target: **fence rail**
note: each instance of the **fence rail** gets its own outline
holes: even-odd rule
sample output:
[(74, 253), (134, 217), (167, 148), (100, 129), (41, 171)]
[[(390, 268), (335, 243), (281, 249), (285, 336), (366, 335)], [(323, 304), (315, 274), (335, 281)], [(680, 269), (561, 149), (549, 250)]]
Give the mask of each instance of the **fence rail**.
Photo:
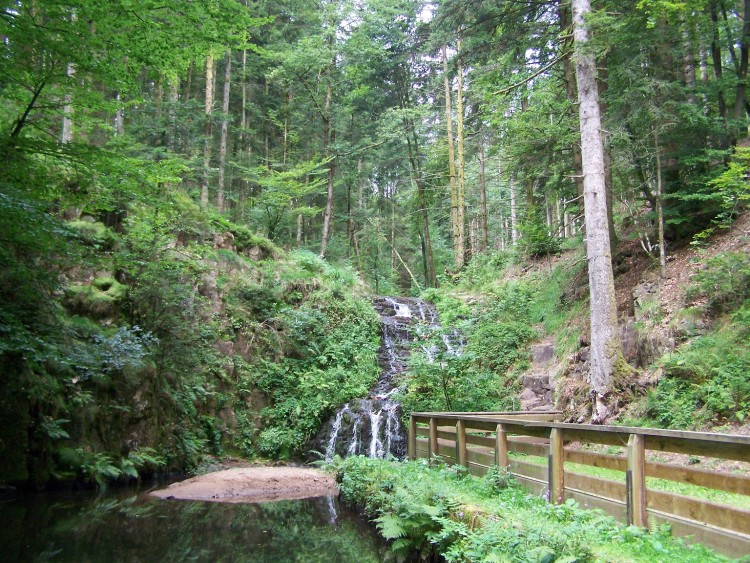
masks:
[[(669, 522), (675, 535), (688, 536), (727, 555), (735, 557), (750, 554), (750, 510), (649, 487), (646, 478), (651, 477), (730, 493), (750, 496), (750, 476), (663, 462), (647, 461), (646, 451), (675, 453), (745, 462), (750, 462), (750, 436), (640, 428), (562, 423), (559, 411), (541, 412), (444, 413), (412, 413), (409, 426), (408, 459), (440, 457), (447, 462), (464, 466), (473, 474), (482, 475), (492, 466), (505, 467), (528, 489), (558, 503), (573, 498), (584, 506), (601, 509), (624, 522), (647, 528), (650, 523)], [(565, 467), (566, 462), (617, 471), (621, 477), (617, 480), (589, 475)], [(605, 454), (568, 446), (576, 441), (584, 448), (590, 444), (624, 447), (625, 455)], [(542, 461), (527, 459), (523, 456), (541, 457)]]

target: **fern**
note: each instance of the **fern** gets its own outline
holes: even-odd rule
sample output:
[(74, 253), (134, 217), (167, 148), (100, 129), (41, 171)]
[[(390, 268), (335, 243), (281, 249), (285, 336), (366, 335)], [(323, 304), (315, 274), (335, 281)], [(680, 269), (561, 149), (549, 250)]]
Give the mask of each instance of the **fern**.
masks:
[(404, 525), (404, 519), (395, 514), (385, 514), (376, 519), (378, 529), (384, 538), (391, 540), (403, 538), (408, 534)]

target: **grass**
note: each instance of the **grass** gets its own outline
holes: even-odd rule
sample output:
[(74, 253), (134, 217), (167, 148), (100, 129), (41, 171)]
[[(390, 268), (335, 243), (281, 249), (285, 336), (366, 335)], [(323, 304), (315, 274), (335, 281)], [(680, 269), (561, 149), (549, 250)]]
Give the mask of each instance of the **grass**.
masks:
[(356, 457), (335, 460), (332, 468), (337, 471), (343, 497), (348, 502), (359, 506), (374, 519), (382, 535), (391, 541), (391, 548), (403, 557), (424, 560), (439, 554), (448, 562), (469, 561), (496, 562), (578, 562), (609, 561), (627, 562), (678, 561), (682, 563), (724, 561), (728, 560), (699, 545), (689, 545), (671, 536), (668, 525), (650, 531), (621, 525), (601, 511), (580, 509), (572, 499), (561, 505), (550, 504), (540, 497), (528, 494), (512, 478), (494, 469), (481, 478), (468, 475), (465, 470), (444, 466), (428, 467), (426, 460), (400, 463)]
[[(646, 487), (658, 491), (673, 493), (745, 509), (750, 509), (750, 496), (742, 495), (659, 478), (646, 477)], [(565, 471), (570, 471), (576, 473), (624, 483), (625, 479), (625, 472), (581, 464), (565, 462)], [(547, 466), (547, 459), (537, 456), (530, 456), (511, 452), (508, 457), (538, 465)]]

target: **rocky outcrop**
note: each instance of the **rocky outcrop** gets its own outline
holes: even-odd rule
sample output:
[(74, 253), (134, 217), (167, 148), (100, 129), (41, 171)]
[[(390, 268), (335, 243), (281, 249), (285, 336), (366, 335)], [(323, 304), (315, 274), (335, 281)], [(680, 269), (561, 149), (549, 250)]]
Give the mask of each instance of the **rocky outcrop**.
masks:
[(522, 381), (523, 388), (519, 396), (522, 410), (538, 411), (549, 410), (553, 408), (551, 375), (555, 369), (555, 357), (554, 346), (550, 340), (531, 346), (532, 368), (528, 374), (523, 376)]

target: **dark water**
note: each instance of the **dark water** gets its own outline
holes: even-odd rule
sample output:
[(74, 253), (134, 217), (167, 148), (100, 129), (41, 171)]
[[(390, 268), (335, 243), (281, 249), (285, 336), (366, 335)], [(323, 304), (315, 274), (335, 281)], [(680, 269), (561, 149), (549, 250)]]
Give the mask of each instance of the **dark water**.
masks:
[(335, 497), (253, 504), (228, 504), (155, 499), (132, 491), (120, 491), (114, 494), (100, 495), (93, 493), (53, 493), (0, 502), (0, 561), (107, 562), (324, 562), (381, 562), (387, 559), (385, 547), (370, 524), (356, 514), (342, 506)]

